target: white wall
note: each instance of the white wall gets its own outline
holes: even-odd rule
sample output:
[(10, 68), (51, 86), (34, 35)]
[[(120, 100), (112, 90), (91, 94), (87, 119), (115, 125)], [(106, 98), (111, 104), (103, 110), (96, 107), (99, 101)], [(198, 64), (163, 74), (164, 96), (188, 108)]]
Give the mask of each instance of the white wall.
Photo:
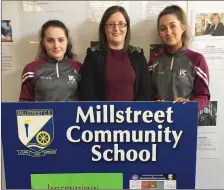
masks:
[[(29, 41), (38, 41), (38, 32), (43, 23), (50, 19), (58, 19), (64, 22), (70, 30), (70, 33), (76, 48), (75, 51), (78, 56), (78, 59), (82, 62), (84, 59), (87, 47), (89, 47), (90, 41), (97, 40), (98, 24), (94, 23), (88, 23), (86, 18), (87, 10), (86, 1), (72, 1), (64, 2), (66, 5), (66, 12), (43, 12), (39, 13), (33, 12), (23, 12), (21, 2), (17, 1), (2, 1), (2, 19), (12, 19), (13, 33), (15, 41), (13, 48), (13, 54), (14, 58), (12, 71), (2, 74), (2, 101), (18, 101), (20, 89), (20, 79), (21, 73), (25, 65), (30, 62), (35, 58), (37, 49), (37, 44), (30, 44)], [(221, 141), (224, 137), (224, 129), (219, 126), (218, 131), (220, 142), (220, 159), (197, 159), (196, 188), (224, 188), (224, 183), (221, 182), (224, 175), (224, 143)], [(156, 21), (141, 21), (141, 3), (136, 1), (130, 1), (130, 10), (129, 14), (131, 21), (131, 27), (132, 33), (131, 44), (137, 46), (144, 48), (146, 58), (149, 59), (149, 44), (160, 43), (160, 42), (156, 29)], [(190, 22), (191, 14), (191, 10), (208, 10), (215, 7), (219, 9), (224, 7), (224, 2), (207, 2), (188, 1), (188, 17)], [(224, 110), (224, 102), (222, 98), (223, 93), (215, 96), (215, 99), (220, 101), (219, 110)], [(223, 88), (221, 83), (215, 82), (216, 86), (215, 87), (211, 87), (213, 92)], [(219, 117), (217, 122), (221, 125), (224, 121), (224, 118)], [(215, 71), (211, 71), (211, 77), (217, 76)], [(220, 73), (224, 71), (216, 71)]]
[[(215, 159), (197, 159), (196, 176), (196, 188), (205, 189), (205, 188), (212, 189), (224, 189), (223, 176), (224, 178), (224, 141), (222, 140), (224, 137), (224, 130), (223, 126), (224, 120), (223, 114), (224, 108), (224, 99), (223, 95), (224, 91), (223, 87), (224, 75), (224, 70), (220, 69), (210, 69), (210, 83), (211, 101), (218, 101), (218, 107), (217, 124), (216, 128), (218, 145), (219, 151), (219, 158)], [(192, 11), (197, 12), (220, 12), (224, 13), (224, 1), (188, 1), (188, 17), (190, 21)], [(211, 43), (212, 46), (215, 41), (210, 41), (212, 42), (207, 41), (207, 43)], [(222, 40), (223, 44), (224, 49), (224, 40)]]

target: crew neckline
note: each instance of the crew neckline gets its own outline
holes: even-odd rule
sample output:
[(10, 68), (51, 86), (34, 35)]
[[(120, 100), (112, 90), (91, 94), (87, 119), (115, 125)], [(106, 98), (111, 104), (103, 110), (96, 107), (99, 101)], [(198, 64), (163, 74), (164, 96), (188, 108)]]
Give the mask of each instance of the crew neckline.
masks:
[(110, 55), (113, 57), (117, 58), (121, 58), (125, 56), (126, 54), (127, 53), (123, 50), (125, 49), (118, 49), (120, 50), (115, 49), (111, 49), (110, 47), (109, 52), (110, 50)]

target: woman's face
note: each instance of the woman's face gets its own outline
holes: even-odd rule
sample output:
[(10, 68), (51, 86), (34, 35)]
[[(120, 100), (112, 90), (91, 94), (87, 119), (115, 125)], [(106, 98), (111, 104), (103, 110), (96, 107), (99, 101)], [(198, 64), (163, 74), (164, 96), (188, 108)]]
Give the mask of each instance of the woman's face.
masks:
[(159, 35), (163, 43), (168, 46), (177, 46), (177, 45), (181, 47), (182, 45), (182, 35), (185, 30), (183, 26), (182, 26), (180, 21), (178, 20), (176, 16), (172, 14), (168, 14), (161, 17), (159, 21)]
[(55, 27), (50, 27), (45, 31), (44, 42), (44, 46), (46, 50), (48, 56), (54, 59), (58, 60), (62, 60), (64, 57), (66, 50), (67, 50), (68, 40), (63, 29)]
[(106, 23), (105, 30), (106, 35), (109, 46), (112, 45), (124, 45), (125, 39), (127, 32), (127, 23), (122, 13), (121, 12), (117, 12), (113, 14), (108, 18), (108, 19)]
[(213, 16), (212, 19), (212, 24), (218, 24), (219, 20), (218, 16)]

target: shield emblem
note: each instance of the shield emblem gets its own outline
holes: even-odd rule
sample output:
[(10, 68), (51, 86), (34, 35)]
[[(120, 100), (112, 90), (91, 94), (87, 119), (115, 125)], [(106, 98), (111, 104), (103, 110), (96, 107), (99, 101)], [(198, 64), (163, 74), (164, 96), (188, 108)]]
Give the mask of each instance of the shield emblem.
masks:
[(44, 110), (40, 109), (42, 110), (17, 110), (17, 118), (18, 136), (21, 142), (28, 148), (34, 151), (40, 151), (50, 145), (53, 140), (54, 136), (54, 131), (53, 114), (53, 110)]

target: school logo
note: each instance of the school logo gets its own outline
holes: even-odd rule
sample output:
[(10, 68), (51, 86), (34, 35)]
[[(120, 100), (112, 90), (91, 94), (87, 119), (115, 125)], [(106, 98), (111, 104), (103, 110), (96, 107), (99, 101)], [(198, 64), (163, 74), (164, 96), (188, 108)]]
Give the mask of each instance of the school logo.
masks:
[(168, 174), (168, 180), (173, 180), (173, 174)]
[(52, 142), (54, 138), (54, 131), (53, 114), (53, 110), (45, 110), (40, 109), (36, 110), (18, 110), (16, 111), (17, 115), (18, 136), (20, 140), (26, 147), (30, 149), (31, 150), (17, 150), (19, 156), (20, 155), (24, 155), (28, 156), (37, 157), (45, 156), (48, 154), (56, 154), (56, 150), (50, 149), (46, 150), (46, 149)]
[(68, 76), (70, 82), (75, 82), (76, 78), (75, 80), (75, 76)]
[(139, 176), (138, 178), (138, 175), (134, 174), (132, 177), (133, 180), (138, 180)]
[(185, 70), (180, 70), (180, 77), (184, 77), (182, 78), (186, 77), (186, 75), (187, 71)]

